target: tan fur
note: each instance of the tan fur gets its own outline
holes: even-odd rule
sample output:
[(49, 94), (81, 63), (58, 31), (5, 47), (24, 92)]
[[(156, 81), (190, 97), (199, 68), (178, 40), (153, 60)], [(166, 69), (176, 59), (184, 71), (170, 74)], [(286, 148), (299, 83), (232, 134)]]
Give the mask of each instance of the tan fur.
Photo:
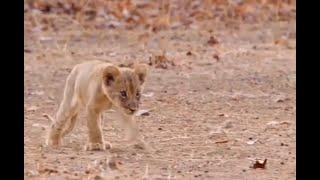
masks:
[[(87, 150), (101, 150), (112, 147), (104, 142), (101, 128), (102, 112), (109, 109), (113, 106), (119, 111), (126, 123), (131, 138), (137, 137), (138, 133), (137, 127), (134, 118), (134, 113), (138, 110), (140, 99), (137, 95), (141, 92), (142, 86), (144, 83), (147, 71), (147, 66), (143, 64), (136, 65), (133, 69), (129, 68), (120, 68), (108, 63), (97, 61), (92, 61), (80, 64), (75, 66), (67, 78), (63, 98), (55, 118), (50, 118), (54, 120), (48, 132), (47, 144), (54, 147), (57, 147), (61, 145), (62, 138), (73, 130), (81, 107), (84, 107), (87, 117), (87, 122), (89, 137), (89, 142), (87, 146)], [(125, 91), (126, 96), (124, 97), (121, 91)]]

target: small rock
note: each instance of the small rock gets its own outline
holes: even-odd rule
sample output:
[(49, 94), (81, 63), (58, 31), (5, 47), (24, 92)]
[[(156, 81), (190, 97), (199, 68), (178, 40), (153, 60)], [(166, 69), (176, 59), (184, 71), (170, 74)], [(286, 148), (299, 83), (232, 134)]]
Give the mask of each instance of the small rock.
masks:
[(192, 54), (189, 50), (186, 54), (187, 56), (191, 56)]
[(150, 115), (149, 110), (139, 110), (136, 114), (136, 116), (149, 116)]
[(257, 138), (256, 140), (252, 140), (248, 141), (247, 142), (248, 145), (252, 145), (256, 143), (258, 140)]
[(220, 57), (216, 54), (215, 55), (214, 53), (213, 58), (217, 60), (215, 61), (220, 61)]

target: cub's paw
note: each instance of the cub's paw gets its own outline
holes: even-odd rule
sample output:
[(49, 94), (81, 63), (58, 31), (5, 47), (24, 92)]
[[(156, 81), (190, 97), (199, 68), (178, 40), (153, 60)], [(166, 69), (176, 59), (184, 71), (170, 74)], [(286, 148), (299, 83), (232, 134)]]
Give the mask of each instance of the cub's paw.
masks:
[(53, 148), (57, 148), (61, 146), (62, 146), (62, 139), (60, 138), (52, 138), (50, 137), (46, 139), (46, 145)]
[(112, 149), (110, 148), (112, 147), (110, 143), (106, 142), (108, 143), (89, 143), (85, 146), (85, 150), (88, 151), (103, 151), (108, 149)]

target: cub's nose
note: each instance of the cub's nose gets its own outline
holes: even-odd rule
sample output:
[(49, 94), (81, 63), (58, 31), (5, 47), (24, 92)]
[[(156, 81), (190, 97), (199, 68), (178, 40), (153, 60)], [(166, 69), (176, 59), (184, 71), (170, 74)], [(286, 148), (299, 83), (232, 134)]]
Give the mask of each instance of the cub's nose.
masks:
[(133, 112), (137, 111), (138, 107), (137, 103), (133, 103), (135, 102), (131, 103), (130, 103), (128, 107), (128, 108), (131, 113), (135, 113)]

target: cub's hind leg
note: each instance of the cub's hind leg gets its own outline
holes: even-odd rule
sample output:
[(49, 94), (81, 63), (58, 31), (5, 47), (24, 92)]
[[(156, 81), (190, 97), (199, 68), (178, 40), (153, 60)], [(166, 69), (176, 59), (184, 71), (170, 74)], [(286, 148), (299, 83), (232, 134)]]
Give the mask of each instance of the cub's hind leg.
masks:
[(78, 113), (77, 113), (70, 118), (65, 126), (65, 127), (62, 132), (62, 138), (69, 134), (74, 128), (78, 117)]
[(63, 101), (56, 115), (56, 121), (52, 123), (52, 124), (49, 131), (49, 136), (47, 140), (47, 144), (53, 146), (60, 146), (61, 144), (62, 137), (68, 133), (72, 130), (75, 123), (77, 111), (78, 111), (78, 104), (77, 102), (73, 102), (69, 104), (64, 101)]
[(48, 145), (56, 147), (61, 145), (61, 141), (63, 129), (67, 128), (66, 127), (67, 122), (71, 120), (78, 112), (79, 107), (79, 103), (77, 98), (74, 93), (74, 89), (76, 73), (76, 69), (73, 69), (69, 76), (68, 76), (65, 87), (63, 99), (56, 114), (55, 121), (51, 124), (48, 135), (47, 142), (46, 142)]

